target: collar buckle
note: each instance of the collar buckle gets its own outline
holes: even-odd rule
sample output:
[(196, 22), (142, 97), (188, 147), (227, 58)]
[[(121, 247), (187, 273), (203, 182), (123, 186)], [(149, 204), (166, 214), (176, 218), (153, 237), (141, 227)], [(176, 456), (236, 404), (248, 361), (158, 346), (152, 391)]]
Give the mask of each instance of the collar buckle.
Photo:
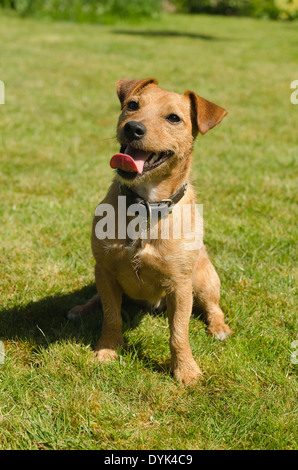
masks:
[(143, 224), (147, 227), (147, 231), (150, 230), (153, 212), (157, 211), (158, 215), (157, 218), (161, 217), (162, 218), (171, 214), (176, 204), (182, 199), (186, 192), (188, 185), (186, 181), (181, 188), (170, 198), (165, 199), (155, 202), (150, 202), (146, 199), (142, 198), (136, 193), (129, 188), (119, 185), (120, 189), (120, 193), (125, 192), (136, 200), (139, 202), (137, 203), (146, 207), (147, 218), (143, 218)]

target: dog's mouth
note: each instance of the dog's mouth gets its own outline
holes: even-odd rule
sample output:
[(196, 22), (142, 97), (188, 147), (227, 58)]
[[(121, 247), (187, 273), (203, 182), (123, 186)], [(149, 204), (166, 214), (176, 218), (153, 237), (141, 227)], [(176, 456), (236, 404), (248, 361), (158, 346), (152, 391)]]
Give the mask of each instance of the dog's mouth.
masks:
[(115, 154), (110, 161), (110, 165), (113, 169), (117, 169), (119, 173), (123, 176), (123, 173), (138, 174), (142, 174), (151, 170), (159, 166), (175, 153), (172, 151), (164, 151), (156, 152), (140, 150), (129, 145), (127, 146), (121, 146), (120, 153)]

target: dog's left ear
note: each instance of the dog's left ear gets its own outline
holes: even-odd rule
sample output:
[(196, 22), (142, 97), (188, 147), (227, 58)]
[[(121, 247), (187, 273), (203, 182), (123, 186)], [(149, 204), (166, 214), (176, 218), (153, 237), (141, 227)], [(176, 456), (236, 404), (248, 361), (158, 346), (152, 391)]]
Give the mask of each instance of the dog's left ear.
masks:
[(158, 85), (158, 83), (155, 78), (141, 79), (128, 79), (124, 78), (126, 79), (120, 79), (117, 83), (117, 93), (121, 104), (121, 108), (125, 107), (124, 106), (125, 101), (130, 95), (135, 94), (145, 87), (151, 84)]
[(227, 111), (219, 106), (202, 98), (191, 91), (188, 91), (184, 94), (189, 97), (191, 104), (191, 108), (193, 127), (193, 133), (195, 138), (199, 131), (202, 134), (206, 134), (205, 133), (219, 124), (226, 115)]

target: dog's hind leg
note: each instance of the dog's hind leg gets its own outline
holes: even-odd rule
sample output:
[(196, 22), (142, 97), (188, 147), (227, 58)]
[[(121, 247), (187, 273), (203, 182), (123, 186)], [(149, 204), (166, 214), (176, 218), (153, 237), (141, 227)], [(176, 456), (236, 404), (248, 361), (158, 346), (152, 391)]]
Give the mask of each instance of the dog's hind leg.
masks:
[(67, 318), (71, 320), (84, 316), (88, 315), (94, 312), (101, 304), (101, 300), (99, 294), (95, 294), (88, 302), (82, 305), (78, 305), (72, 308), (67, 314)]
[(208, 333), (213, 335), (220, 340), (224, 340), (231, 332), (229, 326), (225, 323), (224, 314), (219, 305), (220, 293), (220, 281), (215, 269), (209, 259), (204, 246), (203, 246), (200, 251), (199, 257), (193, 273), (192, 284), (193, 282), (194, 303), (204, 310), (203, 311), (206, 315)]

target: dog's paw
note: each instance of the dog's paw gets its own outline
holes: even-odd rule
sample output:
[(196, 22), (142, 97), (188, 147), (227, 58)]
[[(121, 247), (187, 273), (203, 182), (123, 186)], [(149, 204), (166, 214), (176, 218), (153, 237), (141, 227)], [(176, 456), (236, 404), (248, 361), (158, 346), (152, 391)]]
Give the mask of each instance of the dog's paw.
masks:
[(215, 337), (216, 338), (222, 341), (226, 339), (231, 333), (229, 332), (221, 331), (219, 332), (214, 335)]
[(214, 326), (209, 325), (208, 330), (208, 334), (212, 335), (216, 338), (222, 341), (226, 339), (228, 336), (232, 334), (232, 332), (228, 325), (224, 323)]
[(113, 349), (106, 348), (102, 348), (95, 351), (95, 357), (101, 362), (110, 362), (116, 359), (117, 357), (117, 352)]
[(100, 307), (100, 298), (98, 294), (96, 294), (89, 300), (84, 304), (82, 305), (78, 305), (72, 308), (66, 315), (67, 319), (73, 320), (90, 314), (94, 312), (99, 305)]
[(202, 379), (203, 375), (199, 367), (194, 360), (191, 360), (191, 361), (184, 364), (185, 365), (180, 365), (172, 368), (174, 378), (181, 384), (185, 386), (195, 385), (198, 381)]
[(77, 305), (67, 312), (66, 317), (70, 320), (74, 320), (84, 315), (85, 313), (85, 305)]

